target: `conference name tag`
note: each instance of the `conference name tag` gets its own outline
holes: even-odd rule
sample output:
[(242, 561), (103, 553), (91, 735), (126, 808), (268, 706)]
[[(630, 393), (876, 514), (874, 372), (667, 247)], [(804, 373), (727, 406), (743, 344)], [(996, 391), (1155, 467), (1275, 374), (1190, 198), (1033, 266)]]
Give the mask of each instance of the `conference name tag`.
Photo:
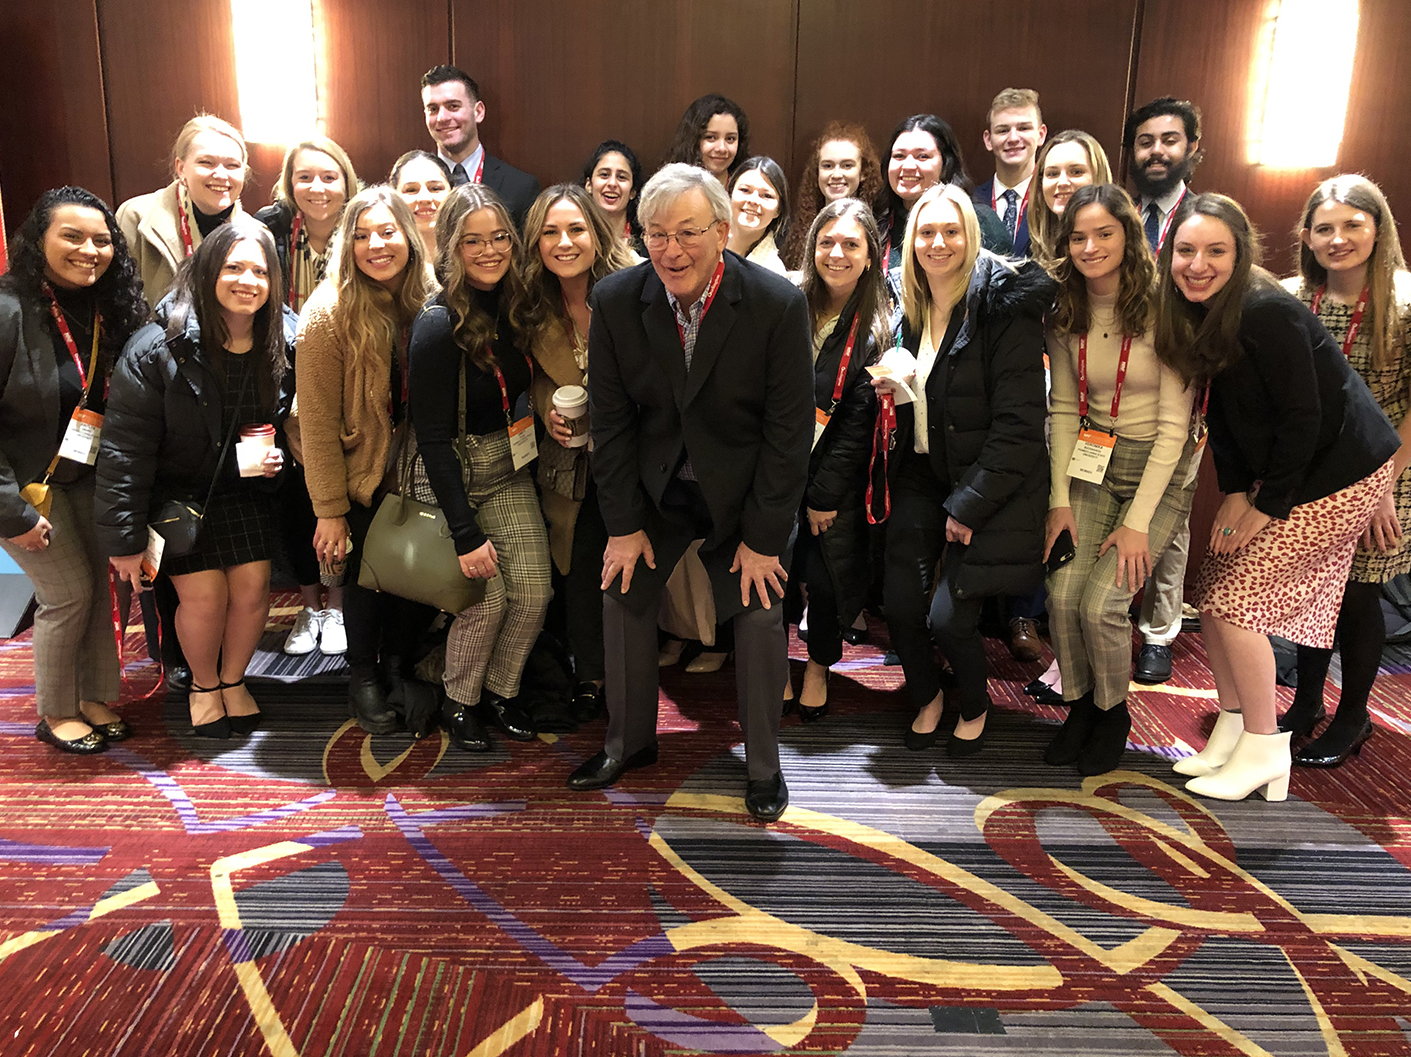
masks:
[(148, 530), (148, 543), (142, 559), (141, 568), (142, 577), (149, 583), (154, 581), (160, 568), (166, 540), (149, 525)]
[(508, 426), (510, 448), (514, 469), (519, 470), (537, 458), (537, 445), (532, 415), (528, 415)]
[(815, 408), (815, 426), (811, 448), (815, 448), (831, 419), (830, 415), (821, 409)]
[(59, 451), (61, 457), (91, 466), (95, 464), (98, 452), (103, 416), (90, 410), (80, 408), (75, 410), (63, 437)]
[(1067, 473), (1071, 477), (1097, 484), (1102, 483), (1115, 446), (1115, 435), (1099, 430), (1085, 427), (1080, 430)]
[(1188, 489), (1195, 483), (1200, 470), (1206, 445), (1206, 436), (1201, 436), (1191, 454), (1182, 487)]

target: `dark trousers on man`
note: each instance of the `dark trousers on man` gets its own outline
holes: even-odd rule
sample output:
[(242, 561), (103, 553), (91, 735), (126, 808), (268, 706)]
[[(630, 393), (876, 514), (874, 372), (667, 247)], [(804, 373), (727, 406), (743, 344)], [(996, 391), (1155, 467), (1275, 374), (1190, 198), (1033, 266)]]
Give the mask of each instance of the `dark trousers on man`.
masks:
[[(693, 540), (710, 538), (713, 524), (698, 484), (673, 479), (646, 530), (654, 552), (655, 571), (639, 560), (626, 596), (615, 581), (604, 594), (603, 610), (608, 726), (605, 750), (610, 757), (624, 760), (656, 740), (659, 685), (657, 622), (662, 589), (678, 561)], [(752, 592), (749, 607), (740, 606), (738, 572), (730, 575), (737, 540), (700, 554), (714, 587), (718, 620), (732, 618), (735, 635), (735, 659), (739, 722), (744, 735), (749, 779), (765, 780), (780, 772), (778, 738), (782, 712), (782, 696), (787, 677), (787, 633), (784, 625), (782, 599), (774, 596), (767, 611)], [(778, 556), (786, 569), (789, 561), (787, 554)]]

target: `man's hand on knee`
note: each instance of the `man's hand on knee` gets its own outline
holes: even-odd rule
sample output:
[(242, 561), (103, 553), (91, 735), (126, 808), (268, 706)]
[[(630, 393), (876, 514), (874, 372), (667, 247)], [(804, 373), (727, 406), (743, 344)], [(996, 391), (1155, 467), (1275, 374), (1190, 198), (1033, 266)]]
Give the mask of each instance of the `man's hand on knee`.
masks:
[(621, 594), (628, 592), (637, 560), (642, 557), (650, 569), (656, 569), (652, 547), (645, 530), (640, 530), (627, 536), (610, 536), (604, 555), (601, 588), (606, 591), (616, 577), (621, 574)]
[(738, 546), (730, 572), (741, 572), (741, 602), (747, 607), (750, 603), (751, 584), (757, 590), (763, 609), (771, 609), (770, 589), (782, 597), (784, 591), (783, 584), (789, 579), (777, 556), (757, 554), (742, 541)]

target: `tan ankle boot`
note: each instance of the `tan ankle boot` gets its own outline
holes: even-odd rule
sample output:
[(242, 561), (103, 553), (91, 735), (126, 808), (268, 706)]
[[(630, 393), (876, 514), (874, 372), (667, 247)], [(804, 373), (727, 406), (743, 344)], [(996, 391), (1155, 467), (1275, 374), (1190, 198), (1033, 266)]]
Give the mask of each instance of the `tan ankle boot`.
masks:
[(1173, 766), (1173, 770), (1177, 773), (1192, 777), (1208, 776), (1219, 771), (1228, 760), (1243, 730), (1242, 713), (1222, 710), (1218, 713), (1216, 721), (1205, 746), (1198, 754), (1178, 760)]

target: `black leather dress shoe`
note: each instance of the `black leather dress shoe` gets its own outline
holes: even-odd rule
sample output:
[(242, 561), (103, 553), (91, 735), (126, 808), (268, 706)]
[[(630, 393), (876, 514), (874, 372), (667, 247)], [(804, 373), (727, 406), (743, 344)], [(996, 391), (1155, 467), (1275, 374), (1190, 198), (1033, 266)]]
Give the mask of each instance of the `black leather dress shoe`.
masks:
[(350, 708), (361, 729), (372, 734), (388, 734), (397, 729), (397, 718), (387, 701), (386, 696), (375, 669), (354, 669), (350, 675), (348, 692)]
[(748, 779), (745, 800), (746, 807), (750, 814), (758, 820), (766, 822), (777, 820), (783, 813), (790, 801), (787, 786), (781, 773), (777, 773), (770, 778), (761, 780)]
[(491, 742), (487, 733), (472, 707), (464, 705), (447, 698), (443, 711), (443, 721), (452, 744), (465, 751), (474, 752), (488, 752), (491, 748)]
[(1065, 704), (1063, 695), (1037, 677), (1023, 688), (1023, 692), (1037, 702), (1043, 704), (1053, 706), (1061, 706)]
[(658, 744), (655, 742), (621, 760), (609, 756), (606, 751), (600, 752), (578, 767), (568, 778), (567, 784), (570, 789), (581, 791), (603, 788), (614, 784), (626, 771), (653, 765), (658, 761)]
[(590, 682), (579, 682), (576, 687), (571, 705), (572, 716), (580, 724), (587, 723), (595, 719), (605, 711), (605, 691), (603, 687)]
[(63, 739), (54, 734), (50, 728), (46, 719), (41, 719), (34, 730), (36, 738), (64, 752), (76, 754), (96, 754), (108, 750), (108, 741), (95, 727), (88, 734), (76, 739)]
[(182, 691), (190, 690), (192, 683), (192, 674), (190, 668), (183, 665), (177, 665), (165, 669), (165, 679), (167, 688)]
[(1360, 755), (1361, 748), (1372, 735), (1374, 729), (1371, 720), (1367, 717), (1361, 727), (1349, 730), (1349, 725), (1338, 726), (1335, 721), (1316, 739), (1293, 756), (1293, 763), (1300, 766), (1331, 768), (1341, 766), (1351, 755)]
[(1133, 676), (1135, 681), (1145, 684), (1156, 684), (1163, 683), (1169, 679), (1172, 673), (1172, 650), (1167, 646), (1150, 643), (1145, 643), (1139, 652)]
[(483, 721), (498, 728), (510, 739), (520, 741), (531, 741), (538, 735), (533, 720), (513, 699), (507, 699), (488, 691), (483, 691), (478, 708)]

